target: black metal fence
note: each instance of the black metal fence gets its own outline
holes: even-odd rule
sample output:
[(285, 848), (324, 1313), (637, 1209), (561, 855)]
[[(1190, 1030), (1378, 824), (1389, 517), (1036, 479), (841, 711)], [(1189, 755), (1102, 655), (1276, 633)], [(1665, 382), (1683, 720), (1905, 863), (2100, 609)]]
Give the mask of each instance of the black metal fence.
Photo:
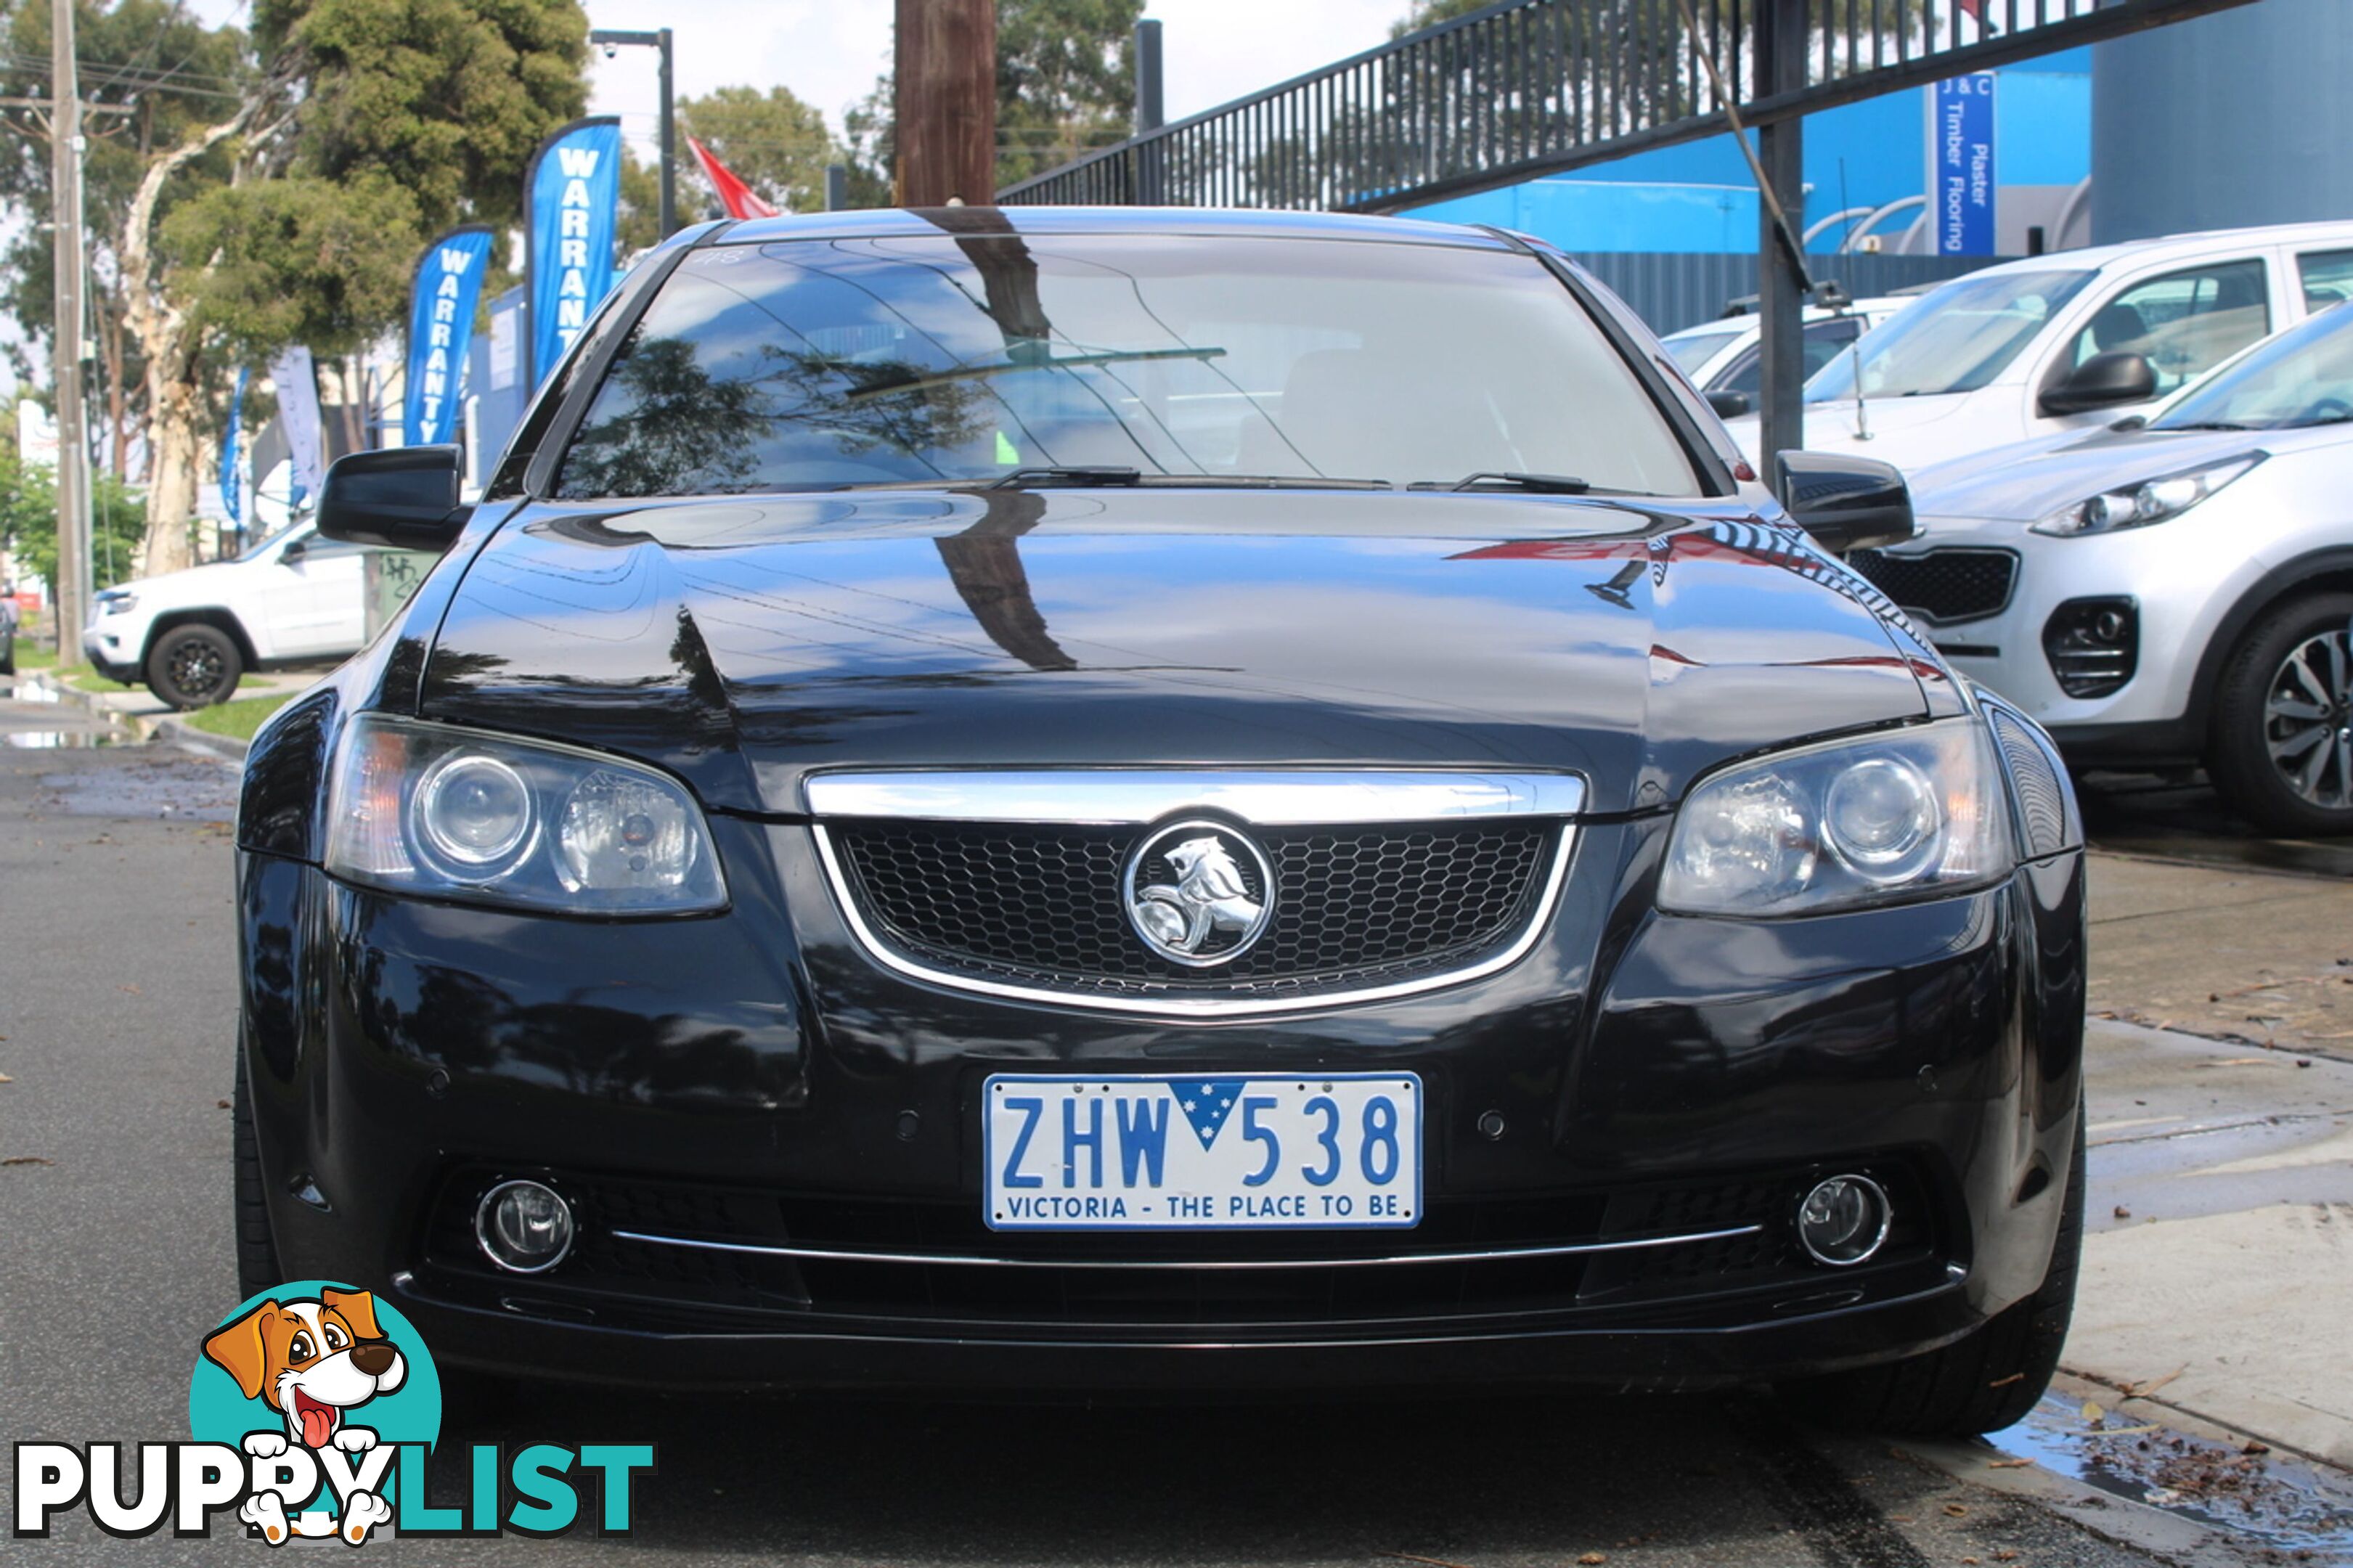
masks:
[[(1627, 301), (1655, 331), (1665, 334), (1722, 316), (1729, 301), (1758, 293), (1757, 259), (1754, 254), (1672, 253), (1596, 253), (1577, 255), (1577, 260)], [(1862, 299), (1923, 289), (1994, 263), (1999, 258), (1979, 258), (1852, 254), (1811, 258), (1817, 277), (1838, 282), (1852, 299)]]
[[(1135, 205), (1389, 211), (1715, 133), (1726, 128), (1727, 98), (1746, 123), (1762, 123), (2249, 2), (2245, 0), (1506, 0), (1075, 161), (999, 192), (1003, 204)], [(1802, 17), (1807, 85), (1795, 91), (1754, 97), (1755, 65), (1768, 26), (1792, 27)]]

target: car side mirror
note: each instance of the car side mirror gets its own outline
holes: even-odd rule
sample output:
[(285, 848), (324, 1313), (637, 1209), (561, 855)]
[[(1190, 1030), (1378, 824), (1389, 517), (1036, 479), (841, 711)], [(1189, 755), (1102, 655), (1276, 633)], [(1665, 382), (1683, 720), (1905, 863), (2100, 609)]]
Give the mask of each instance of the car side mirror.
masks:
[(303, 536), (291, 541), (281, 550), (277, 562), (281, 565), (289, 566), (299, 564), (308, 553), (310, 547), (310, 536)]
[(1704, 394), (1707, 403), (1721, 418), (1730, 419), (1743, 416), (1754, 412), (1754, 400), (1748, 394), (1734, 391), (1715, 391)]
[(444, 551), (458, 537), (472, 510), (460, 504), (461, 450), (453, 444), (356, 452), (337, 460), (327, 471), (318, 501), (316, 523), (320, 537), (357, 544), (405, 550)]
[(2128, 352), (2112, 352), (2094, 355), (2042, 395), (2039, 406), (2044, 416), (2063, 416), (2154, 399), (2158, 390), (2155, 368), (2144, 355)]
[(1791, 520), (1831, 553), (1842, 555), (1853, 550), (1903, 542), (1915, 537), (1918, 531), (1905, 478), (1894, 466), (1873, 459), (1841, 455), (1793, 451), (1779, 454), (1775, 460), (1775, 489)]

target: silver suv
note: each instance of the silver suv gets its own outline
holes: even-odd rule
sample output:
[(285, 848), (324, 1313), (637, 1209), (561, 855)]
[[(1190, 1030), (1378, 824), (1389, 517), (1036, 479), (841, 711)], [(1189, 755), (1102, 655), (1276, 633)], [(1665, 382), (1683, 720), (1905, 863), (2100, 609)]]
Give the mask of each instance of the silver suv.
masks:
[(2077, 765), (2170, 766), (2202, 762), (2231, 805), (2264, 829), (2294, 836), (2353, 833), (2353, 307), (2337, 308), (2274, 336), (2175, 396), (2149, 418), (2013, 446), (1929, 468), (1914, 480), (1921, 537), (1886, 551), (1857, 552), (1852, 563), (1920, 622), (1957, 665), (2041, 720)]

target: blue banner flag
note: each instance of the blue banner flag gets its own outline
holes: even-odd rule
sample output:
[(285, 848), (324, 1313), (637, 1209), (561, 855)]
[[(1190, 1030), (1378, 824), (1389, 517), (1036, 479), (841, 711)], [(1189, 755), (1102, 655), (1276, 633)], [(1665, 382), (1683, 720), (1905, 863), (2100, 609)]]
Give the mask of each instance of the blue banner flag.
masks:
[(529, 380), (533, 386), (552, 372), (579, 335), (613, 281), (615, 231), (619, 189), (621, 146), (617, 118), (600, 116), (575, 121), (550, 136), (534, 155), (526, 178), (526, 262), (530, 344)]
[(467, 226), (449, 231), (427, 248), (415, 271), (406, 361), (404, 440), (410, 447), (445, 443), (456, 439), (462, 379), (480, 294), (495, 236), (488, 226)]
[(1936, 255), (1992, 256), (1996, 250), (1995, 72), (1971, 73), (1936, 83), (1930, 92), (1930, 218)]
[(239, 368), (227, 419), (219, 461), (219, 487), (224, 510), (232, 527), (242, 532), (242, 406), (248, 381), (248, 371)]

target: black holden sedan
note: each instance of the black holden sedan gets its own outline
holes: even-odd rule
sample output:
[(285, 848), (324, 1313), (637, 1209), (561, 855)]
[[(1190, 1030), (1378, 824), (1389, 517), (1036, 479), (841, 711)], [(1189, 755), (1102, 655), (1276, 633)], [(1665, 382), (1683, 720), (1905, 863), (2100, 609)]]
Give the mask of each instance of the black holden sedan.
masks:
[(1558, 253), (1504, 232), (1309, 215), (958, 209), (771, 219), (690, 230), (638, 264), (552, 374), (478, 503), (460, 506), (452, 447), (348, 457), (327, 478), (319, 524), (330, 538), (446, 552), (396, 625), (267, 727), (251, 750), (237, 833), (243, 974), (236, 1177), (245, 1288), (331, 1277), (383, 1292), (453, 1365), (653, 1386), (1151, 1391), (1405, 1384), (1769, 1383), (1883, 1429), (1973, 1432), (2022, 1415), (2052, 1373), (2070, 1307), (2082, 1208), (2083, 864), (2069, 785), (2036, 727), (1964, 680), (1835, 552), (1911, 534), (1902, 482), (1879, 464), (1791, 456), (1768, 493), (1626, 308)]

